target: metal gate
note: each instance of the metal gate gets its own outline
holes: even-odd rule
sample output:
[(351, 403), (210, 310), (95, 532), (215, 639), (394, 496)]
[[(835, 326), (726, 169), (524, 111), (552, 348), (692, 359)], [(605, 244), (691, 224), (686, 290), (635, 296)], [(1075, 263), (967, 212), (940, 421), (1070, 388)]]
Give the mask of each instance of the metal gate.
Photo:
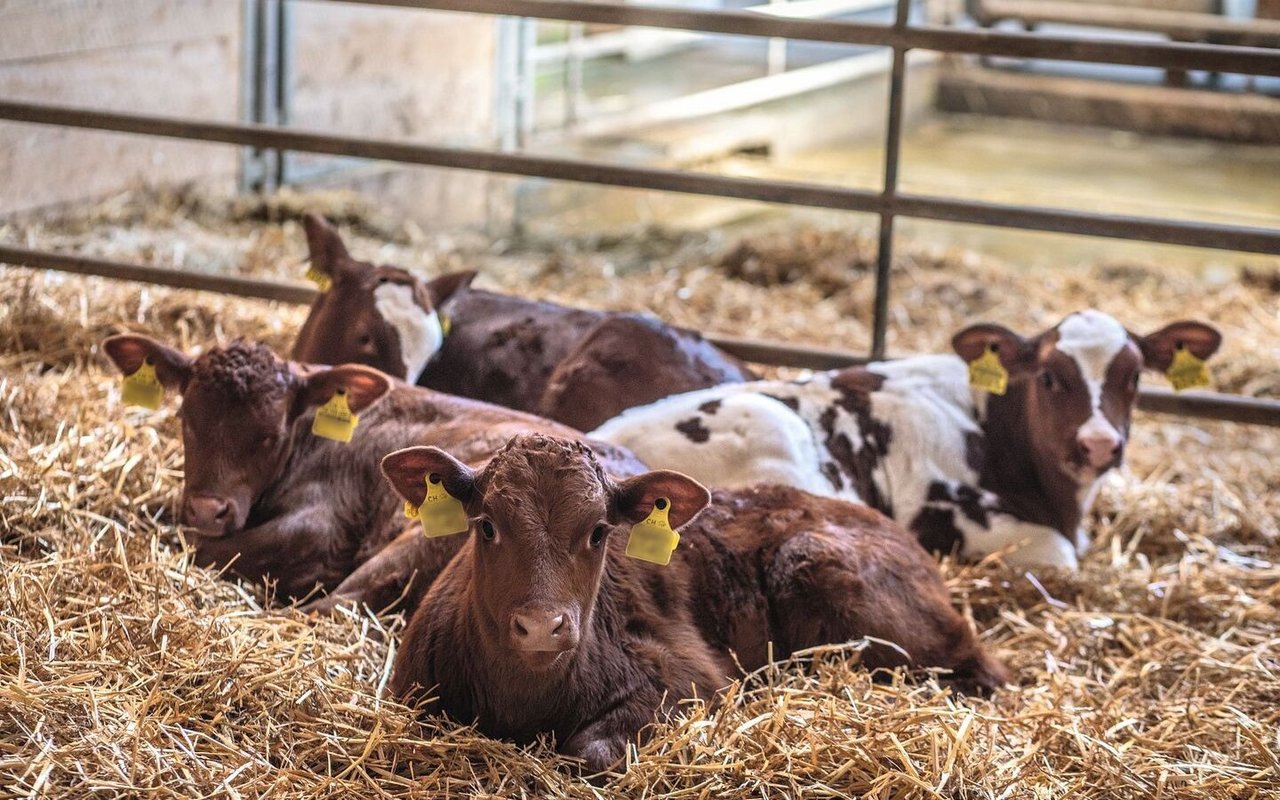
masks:
[[(1114, 64), (1280, 77), (1280, 51), (1253, 47), (1173, 42), (1096, 40), (1080, 36), (1053, 36), (989, 29), (963, 29), (910, 22), (911, 0), (897, 0), (893, 24), (791, 18), (746, 11), (714, 11), (570, 0), (326, 0), (332, 2), (473, 13), (885, 47), (892, 51), (883, 180), (880, 192), (779, 180), (749, 179), (587, 160), (334, 135), (286, 127), (278, 112), (288, 81), (279, 79), (274, 97), (253, 99), (264, 110), (256, 122), (234, 124), (0, 100), (0, 119), (15, 121), (232, 144), (282, 154), (291, 151), (384, 160), (411, 164), (874, 213), (880, 217), (871, 349), (867, 357), (836, 350), (721, 337), (708, 337), (740, 357), (762, 363), (824, 369), (885, 357), (894, 221), (900, 216), (1040, 231), (1067, 233), (1280, 255), (1280, 229), (1140, 217), (985, 202), (900, 192), (897, 188), (907, 53), (912, 50)], [(309, 302), (314, 290), (295, 285), (221, 276), (208, 276), (0, 245), (0, 262), (297, 302)], [(1280, 426), (1280, 402), (1212, 394), (1179, 396), (1165, 390), (1145, 388), (1138, 402), (1146, 410)], [(252, 36), (263, 41), (280, 29), (264, 11)], [(272, 0), (258, 6), (287, 14), (288, 0)]]

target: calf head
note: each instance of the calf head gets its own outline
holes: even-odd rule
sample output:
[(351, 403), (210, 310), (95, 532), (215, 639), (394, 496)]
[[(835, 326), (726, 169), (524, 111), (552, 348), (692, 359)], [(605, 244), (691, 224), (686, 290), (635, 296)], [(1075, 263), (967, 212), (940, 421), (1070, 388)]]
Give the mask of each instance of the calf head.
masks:
[(1036, 463), (1063, 472), (1082, 484), (1122, 462), (1142, 368), (1167, 371), (1177, 351), (1183, 349), (1205, 361), (1220, 347), (1221, 335), (1207, 324), (1193, 321), (1177, 321), (1143, 337), (1131, 333), (1114, 318), (1094, 309), (1071, 314), (1054, 327), (1028, 339), (996, 324), (977, 324), (954, 335), (953, 349), (970, 363), (988, 351), (995, 352), (1009, 374), (1009, 396), (988, 399), (989, 426), (1003, 424), (996, 418), (1002, 403), (1019, 404), (1016, 415), (1024, 420)]
[(280, 475), (293, 448), (293, 422), (309, 408), (326, 403), (338, 392), (345, 392), (350, 410), (358, 413), (380, 399), (391, 387), (387, 376), (361, 365), (344, 365), (332, 368), (304, 368), (278, 358), (268, 346), (237, 341), (193, 357), (146, 336), (121, 334), (104, 340), (103, 349), (126, 376), (148, 363), (154, 366), (157, 378), (166, 389), (182, 394), (181, 416), (185, 466), (180, 521), (208, 537), (226, 536), (244, 528), (251, 507)]
[(458, 290), (468, 287), (476, 272), (452, 272), (425, 283), (406, 270), (395, 266), (378, 266), (351, 258), (336, 229), (317, 214), (308, 214), (304, 219), (312, 267), (330, 278), (331, 286), (316, 298), (295, 344), (292, 357), (299, 362), (328, 364), (362, 363), (413, 383), (442, 344), (444, 333), (437, 308)]
[(708, 490), (689, 477), (670, 471), (649, 472), (617, 483), (606, 474), (590, 449), (578, 442), (541, 435), (521, 435), (509, 441), (482, 470), (474, 471), (437, 447), (415, 447), (389, 454), (382, 462), (383, 471), (399, 493), (414, 505), (423, 503), (427, 481), (441, 481), (449, 494), (463, 503), (469, 517), (473, 548), (473, 614), (485, 639), (500, 648), (515, 651), (524, 665), (533, 670), (549, 669), (577, 646), (591, 622), (604, 573), (609, 538), (627, 535), (629, 527), (647, 517), (661, 497), (670, 501), (669, 522), (674, 529), (688, 522), (710, 502)]

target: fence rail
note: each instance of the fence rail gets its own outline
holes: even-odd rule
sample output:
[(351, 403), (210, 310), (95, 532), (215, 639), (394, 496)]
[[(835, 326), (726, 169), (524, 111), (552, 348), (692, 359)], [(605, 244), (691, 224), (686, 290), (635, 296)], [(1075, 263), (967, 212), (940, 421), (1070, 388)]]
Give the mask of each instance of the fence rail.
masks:
[[(404, 163), (874, 213), (880, 222), (870, 357), (884, 357), (894, 220), (899, 216), (1280, 255), (1280, 229), (1010, 205), (897, 192), (907, 50), (916, 49), (1020, 58), (1034, 58), (1280, 76), (1280, 50), (1196, 43), (1098, 40), (1077, 36), (1053, 36), (984, 29), (959, 29), (909, 23), (911, 0), (898, 0), (893, 24), (791, 18), (744, 11), (712, 11), (567, 0), (327, 0), (331, 2), (666, 28), (892, 48), (883, 185), (879, 191), (789, 181), (750, 179), (586, 160), (346, 136), (261, 124), (239, 124), (0, 100), (0, 119), (272, 149), (385, 160)], [(193, 274), (66, 255), (0, 247), (3, 262), (300, 302), (302, 287), (247, 279)], [(1280, 403), (1224, 396), (1177, 396), (1145, 389), (1140, 403), (1149, 410), (1280, 425)], [(751, 360), (782, 365), (827, 368), (866, 359), (838, 351), (714, 337), (729, 351)]]
[[(48, 252), (0, 245), (0, 263), (83, 274), (304, 305), (314, 300), (318, 290), (306, 284), (188, 272), (172, 268), (139, 265), (92, 257)], [(1150, 412), (1280, 427), (1280, 401), (1209, 392), (1178, 394), (1162, 388), (1141, 387), (1137, 407)], [(835, 369), (868, 363), (869, 358), (842, 349), (799, 345), (708, 332), (706, 339), (732, 355), (757, 364), (819, 370)]]

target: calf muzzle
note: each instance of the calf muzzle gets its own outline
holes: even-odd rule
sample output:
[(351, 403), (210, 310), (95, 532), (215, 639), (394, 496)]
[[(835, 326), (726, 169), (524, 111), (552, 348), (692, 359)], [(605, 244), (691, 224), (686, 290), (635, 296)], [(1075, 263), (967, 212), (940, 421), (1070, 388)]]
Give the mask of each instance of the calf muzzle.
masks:
[(539, 609), (526, 607), (513, 613), (510, 620), (510, 637), (515, 649), (524, 652), (560, 653), (577, 647), (579, 636), (575, 616), (566, 609)]
[(196, 529), (202, 536), (219, 537), (228, 535), (236, 524), (238, 515), (235, 501), (228, 498), (211, 495), (188, 495), (183, 502), (181, 520), (183, 525)]

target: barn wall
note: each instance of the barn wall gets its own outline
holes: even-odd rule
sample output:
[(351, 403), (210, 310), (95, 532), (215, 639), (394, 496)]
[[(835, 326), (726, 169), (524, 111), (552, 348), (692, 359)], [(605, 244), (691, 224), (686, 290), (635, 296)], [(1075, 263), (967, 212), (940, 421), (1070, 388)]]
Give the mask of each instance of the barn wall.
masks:
[[(424, 143), (490, 148), (496, 144), (496, 17), (374, 7), (298, 3), (294, 10), (295, 41), (293, 123), (302, 127), (331, 130), (343, 134), (403, 139)], [(353, 186), (369, 192), (407, 216), (427, 226), (473, 225), (487, 220), (490, 210), (490, 194), (498, 179), (479, 173), (388, 165), (335, 176), (330, 183)], [(301, 164), (325, 162), (319, 158), (299, 158)]]
[[(0, 97), (225, 121), (240, 119), (243, 4), (239, 0), (0, 0)], [(493, 146), (496, 25), (493, 17), (319, 3), (293, 3), (294, 67), (292, 125), (355, 135), (400, 138), (423, 142)], [(228, 188), (235, 184), (239, 155), (236, 147), (0, 122), (0, 214), (101, 197), (130, 187), (202, 180)], [(419, 221), (444, 225), (481, 223), (491, 211), (492, 177), (452, 171), (367, 166), (339, 174), (328, 182), (372, 190)]]
[[(0, 95), (13, 99), (85, 105), (116, 110), (198, 116), (227, 121), (237, 119), (238, 99), (240, 3), (223, 0), (8, 0), (0, 4)], [(0, 123), (0, 214), (106, 195), (130, 186), (219, 177), (229, 180), (235, 174), (236, 154), (233, 148), (15, 123)]]

